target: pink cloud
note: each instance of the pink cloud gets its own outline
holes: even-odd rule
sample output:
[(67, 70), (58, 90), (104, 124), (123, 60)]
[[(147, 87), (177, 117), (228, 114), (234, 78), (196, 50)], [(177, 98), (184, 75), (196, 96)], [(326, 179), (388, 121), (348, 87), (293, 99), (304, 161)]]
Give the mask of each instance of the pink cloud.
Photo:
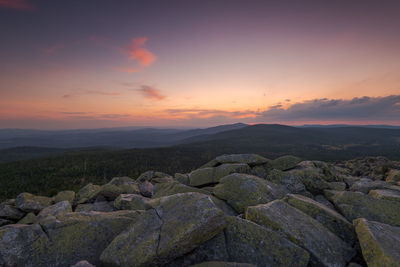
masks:
[(141, 68), (129, 68), (121, 67), (116, 67), (115, 69), (123, 72), (130, 73), (139, 72), (143, 69)]
[(138, 60), (141, 65), (145, 67), (149, 66), (156, 60), (156, 56), (151, 52), (145, 48), (143, 47), (146, 43), (148, 39), (146, 38), (148, 37), (139, 37), (137, 38), (133, 38), (130, 46), (128, 47), (127, 51), (131, 59)]
[(0, 0), (0, 7), (19, 10), (26, 10), (31, 11), (36, 10), (35, 6), (31, 4), (28, 0)]
[(159, 101), (164, 99), (166, 98), (165, 96), (161, 94), (159, 90), (153, 87), (145, 85), (142, 85), (140, 89), (137, 89), (137, 91), (141, 92), (144, 97), (148, 99), (155, 100)]

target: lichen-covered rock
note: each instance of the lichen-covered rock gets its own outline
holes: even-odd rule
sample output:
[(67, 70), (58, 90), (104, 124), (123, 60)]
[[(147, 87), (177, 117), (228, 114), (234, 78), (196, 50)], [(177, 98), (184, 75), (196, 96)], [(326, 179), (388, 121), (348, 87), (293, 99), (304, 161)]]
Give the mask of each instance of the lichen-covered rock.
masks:
[(98, 185), (94, 185), (90, 183), (89, 183), (78, 191), (76, 194), (76, 200), (78, 204), (84, 203), (87, 202), (91, 194), (99, 189), (101, 187)]
[(363, 256), (369, 267), (389, 267), (400, 266), (400, 227), (394, 227), (389, 225), (360, 218), (361, 219), (353, 220), (362, 251)]
[(267, 204), (263, 204), (247, 208), (246, 218), (259, 224), (283, 232), (293, 242), (309, 251), (311, 255), (311, 262), (316, 266), (346, 266), (347, 262), (355, 255), (355, 251), (346, 243), (326, 228), (316, 220), (286, 203), (280, 200), (276, 200)]
[(333, 210), (334, 210), (334, 205), (322, 195), (316, 195), (314, 198), (314, 200), (320, 203)]
[(301, 195), (288, 194), (284, 200), (292, 206), (310, 216), (319, 222), (323, 225), (329, 230), (348, 243), (352, 244), (356, 241), (356, 236), (354, 231), (353, 226), (349, 221), (340, 214), (333, 210), (320, 203), (309, 198), (305, 197)]
[(330, 182), (342, 182), (342, 181), (341, 177), (336, 175), (336, 171), (335, 167), (330, 164), (320, 161), (303, 161), (298, 164), (298, 168), (302, 170), (306, 170), (310, 171), (317, 172), (323, 177), (325, 181)]
[(287, 155), (275, 159), (270, 162), (272, 166), (272, 168), (284, 171), (287, 170), (295, 168), (301, 161), (301, 159), (297, 157), (289, 155)]
[(75, 198), (75, 192), (73, 191), (60, 191), (54, 198), (54, 202), (57, 203), (63, 201), (67, 201), (72, 204)]
[(22, 218), (25, 214), (25, 213), (16, 208), (15, 207), (5, 203), (1, 203), (0, 206), (0, 218), (10, 220), (18, 220)]
[(84, 260), (82, 261), (80, 261), (70, 267), (96, 267), (88, 262), (89, 261)]
[(103, 212), (110, 212), (115, 211), (115, 209), (113, 203), (114, 202), (102, 201), (98, 201), (100, 202), (88, 203), (84, 204), (80, 204), (75, 208), (75, 212), (88, 212), (92, 211)]
[(216, 161), (221, 164), (232, 163), (240, 163), (247, 164), (250, 166), (262, 165), (270, 161), (270, 160), (256, 154), (230, 154), (228, 155), (227, 154), (216, 157)]
[(236, 163), (234, 164), (223, 164), (216, 167), (211, 167), (199, 169), (195, 170), (189, 174), (189, 184), (192, 186), (201, 186), (218, 183), (222, 177), (226, 176), (233, 173), (250, 173), (251, 169), (248, 164)]
[(168, 182), (173, 180), (173, 178), (168, 174), (161, 172), (154, 171), (150, 170), (152, 171), (147, 171), (141, 174), (136, 180), (139, 184), (144, 182), (147, 181), (153, 184), (158, 183)]
[(239, 213), (243, 213), (247, 207), (262, 203), (266, 203), (275, 199), (283, 197), (288, 192), (281, 186), (279, 186), (252, 175), (235, 173), (227, 176), (221, 179), (219, 184), (214, 189), (214, 195), (219, 198), (227, 201), (227, 203), (231, 206)]
[(56, 216), (64, 214), (70, 212), (72, 212), (72, 208), (70, 203), (68, 202), (70, 201), (62, 201), (47, 207), (40, 211), (37, 217), (37, 220), (40, 220), (48, 216)]
[(387, 174), (386, 181), (388, 182), (395, 183), (400, 181), (400, 170), (396, 169), (390, 169)]
[(342, 214), (350, 221), (359, 218), (364, 218), (371, 221), (376, 221), (388, 224), (395, 226), (400, 226), (400, 202), (396, 201), (392, 201), (383, 199), (377, 199), (369, 195), (366, 195), (360, 192), (352, 192), (344, 191), (342, 192), (334, 192), (333, 196), (331, 196), (331, 199)]
[(114, 207), (119, 210), (146, 210), (151, 208), (151, 206), (149, 203), (149, 199), (137, 194), (121, 194), (114, 202)]
[(212, 238), (224, 229), (226, 224), (225, 217), (222, 212), (214, 205), (209, 196), (197, 193), (185, 193), (165, 197), (153, 202), (154, 208), (149, 210), (134, 224), (126, 231), (115, 238), (107, 248), (103, 252), (101, 258), (103, 264), (113, 266), (146, 266), (151, 265), (164, 264), (191, 251), (197, 247), (202, 243)]
[(283, 185), (287, 188), (289, 192), (294, 193), (302, 193), (306, 191), (306, 187), (305, 186), (302, 182), (300, 178), (293, 174), (289, 172), (285, 172), (275, 169), (269, 172), (265, 179), (271, 182), (276, 184)]
[(349, 190), (352, 191), (356, 191), (361, 192), (367, 194), (370, 190), (377, 189), (381, 189), (390, 188), (391, 185), (383, 181), (378, 180), (374, 181), (370, 179), (366, 178), (361, 178), (360, 180), (354, 183), (353, 184), (350, 188)]
[(154, 191), (153, 198), (158, 198), (171, 195), (177, 194), (179, 193), (196, 192), (204, 194), (210, 194), (209, 192), (203, 189), (198, 188), (189, 186), (187, 186), (176, 181), (171, 181), (169, 182), (161, 183), (157, 183), (154, 187)]
[(342, 191), (346, 189), (346, 184), (343, 182), (330, 182), (329, 185), (330, 189), (335, 190)]
[(88, 198), (91, 203), (96, 200), (107, 201), (113, 201), (121, 194), (141, 194), (137, 183), (128, 177), (115, 177), (108, 183), (102, 186), (98, 189), (90, 194)]
[(154, 188), (153, 184), (146, 180), (145, 181), (140, 183), (139, 185), (139, 189), (142, 196), (151, 198), (153, 196), (153, 192)]
[(400, 201), (400, 191), (385, 189), (375, 189), (377, 190), (373, 190), (369, 191), (369, 195), (375, 198), (380, 199), (384, 199), (394, 201)]
[(225, 215), (233, 216), (237, 216), (238, 214), (230, 205), (226, 203), (226, 201), (220, 199), (214, 196), (210, 196), (210, 197), (213, 202), (217, 207), (218, 208), (223, 211)]
[(32, 212), (37, 213), (41, 211), (44, 208), (51, 205), (53, 203), (52, 202), (51, 198), (40, 196), (36, 196), (32, 194), (28, 193), (21, 193), (16, 197), (15, 202), (16, 207), (21, 210), (27, 212)]
[(320, 171), (316, 170), (303, 169), (303, 170), (299, 169), (297, 169), (289, 171), (289, 173), (294, 176), (302, 182), (305, 186), (307, 190), (316, 195), (319, 194), (323, 193), (323, 191), (330, 188), (329, 184), (326, 180), (326, 178)]
[(246, 263), (228, 262), (215, 261), (211, 261), (209, 262), (205, 262), (194, 265), (191, 265), (191, 267), (258, 267), (255, 265)]
[(187, 174), (175, 173), (174, 177), (176, 181), (177, 181), (185, 185), (189, 185), (190, 181), (189, 180), (189, 175)]
[(228, 217), (228, 225), (225, 230), (226, 246), (230, 261), (251, 263), (261, 267), (264, 266), (307, 266), (309, 259), (309, 254), (303, 249), (288, 240), (278, 233), (249, 221), (235, 217)]
[(36, 220), (36, 215), (32, 212), (30, 213), (27, 214), (27, 215), (17, 222), (17, 224), (33, 224)]

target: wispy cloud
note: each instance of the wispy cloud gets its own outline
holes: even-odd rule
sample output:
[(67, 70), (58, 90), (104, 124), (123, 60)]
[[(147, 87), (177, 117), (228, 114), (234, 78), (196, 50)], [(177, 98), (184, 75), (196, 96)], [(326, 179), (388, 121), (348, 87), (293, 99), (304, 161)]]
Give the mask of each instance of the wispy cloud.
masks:
[(81, 95), (94, 95), (111, 96), (117, 96), (121, 95), (121, 92), (109, 92), (97, 90), (79, 90), (63, 95), (63, 98), (69, 98)]
[(137, 38), (133, 38), (130, 45), (127, 50), (129, 55), (131, 59), (140, 61), (139, 62), (141, 66), (147, 67), (151, 65), (156, 59), (156, 56), (151, 52), (145, 48), (143, 47), (146, 43), (148, 39), (147, 37), (139, 37)]
[(26, 0), (0, 0), (0, 7), (18, 10), (34, 11), (36, 8), (30, 1)]
[(141, 88), (137, 89), (136, 90), (140, 92), (145, 98), (152, 100), (158, 100), (156, 101), (164, 100), (166, 97), (163, 95), (161, 93), (159, 89), (146, 85), (142, 85)]

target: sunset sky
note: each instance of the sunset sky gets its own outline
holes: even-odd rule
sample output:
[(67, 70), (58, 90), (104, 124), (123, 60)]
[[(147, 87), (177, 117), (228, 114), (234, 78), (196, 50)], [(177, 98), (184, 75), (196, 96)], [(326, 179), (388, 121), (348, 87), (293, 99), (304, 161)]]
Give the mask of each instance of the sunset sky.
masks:
[(158, 1), (80, 0), (57, 1), (51, 0), (0, 0), (0, 128), (27, 128), (46, 129), (91, 128), (125, 126), (186, 127), (203, 127), (236, 122), (253, 123), (277, 123), (293, 125), (346, 123), (351, 124), (389, 124), (400, 125), (400, 1), (342, 0), (333, 1), (309, 0), (277, 1), (237, 0), (162, 0)]

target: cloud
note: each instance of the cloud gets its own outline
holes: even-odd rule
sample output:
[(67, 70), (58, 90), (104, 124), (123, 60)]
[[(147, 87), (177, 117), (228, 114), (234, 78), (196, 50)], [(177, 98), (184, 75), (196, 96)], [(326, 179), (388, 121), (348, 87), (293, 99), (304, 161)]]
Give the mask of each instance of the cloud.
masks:
[(146, 43), (148, 39), (147, 37), (139, 37), (137, 38), (133, 38), (131, 42), (131, 44), (128, 48), (127, 51), (130, 57), (130, 59), (137, 60), (138, 60), (141, 66), (147, 67), (151, 65), (156, 59), (156, 56), (151, 52), (145, 48), (143, 47)]
[(201, 118), (218, 117), (237, 118), (254, 117), (256, 114), (256, 112), (250, 110), (240, 111), (229, 111), (213, 109), (169, 109), (165, 110), (165, 112), (173, 116), (181, 116), (195, 118)]
[(140, 89), (135, 89), (140, 92), (141, 92), (144, 97), (148, 99), (160, 101), (160, 100), (164, 100), (166, 97), (160, 93), (160, 90), (150, 86), (144, 85), (142, 85)]
[(400, 95), (392, 95), (384, 97), (370, 97), (366, 96), (362, 97), (357, 97), (349, 100), (339, 99), (329, 99), (325, 98), (309, 100), (293, 104), (289, 107), (285, 109), (278, 105), (274, 106), (258, 115), (258, 119), (272, 121), (319, 121), (323, 120), (336, 121), (395, 121), (400, 122)]
[(31, 3), (27, 0), (0, 0), (0, 7), (9, 8), (7, 9), (23, 10), (32, 11), (36, 10), (36, 7)]
[(117, 96), (122, 94), (119, 92), (108, 92), (96, 90), (79, 90), (77, 91), (76, 91), (63, 95), (63, 98), (69, 98), (80, 95), (94, 95), (111, 96)]

